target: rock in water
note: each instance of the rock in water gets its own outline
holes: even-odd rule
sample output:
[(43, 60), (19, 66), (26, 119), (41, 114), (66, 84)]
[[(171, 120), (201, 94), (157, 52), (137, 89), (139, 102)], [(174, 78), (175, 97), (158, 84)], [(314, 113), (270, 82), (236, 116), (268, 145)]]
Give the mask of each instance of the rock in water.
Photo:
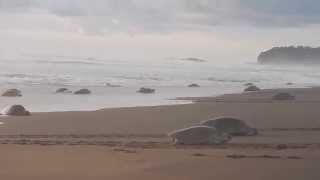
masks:
[(5, 92), (3, 92), (2, 96), (7, 97), (21, 97), (22, 95), (21, 91), (17, 89), (10, 89), (6, 90)]
[(215, 128), (219, 131), (225, 133), (227, 133), (233, 136), (253, 136), (258, 134), (258, 133), (257, 129), (253, 128), (248, 125), (242, 120), (236, 119), (237, 118), (226, 117), (222, 117), (220, 118), (204, 121), (201, 124), (201, 125)]
[(258, 86), (253, 85), (248, 87), (243, 91), (248, 92), (260, 91), (260, 88), (256, 87)]
[(295, 100), (295, 96), (294, 96), (289, 93), (281, 92), (283, 93), (279, 93), (275, 95), (274, 95), (272, 99), (275, 100), (285, 101), (286, 100)]
[(30, 112), (25, 109), (22, 105), (12, 105), (14, 106), (9, 106), (4, 109), (2, 113), (2, 114), (10, 116), (29, 116), (30, 114)]
[(168, 134), (174, 141), (175, 144), (190, 145), (205, 145), (220, 144), (225, 143), (231, 140), (231, 136), (227, 135), (229, 134), (222, 133), (218, 131), (214, 128), (206, 126), (194, 126), (184, 129), (178, 130)]
[(72, 93), (69, 89), (65, 88), (60, 88), (56, 90), (56, 93)]
[(81, 89), (79, 90), (74, 92), (74, 94), (78, 95), (82, 95), (91, 94), (91, 91), (87, 89)]
[(197, 88), (195, 87), (200, 87), (200, 85), (196, 84), (192, 84), (188, 85), (188, 87)]
[(143, 87), (141, 88), (136, 92), (146, 94), (151, 94), (155, 93), (155, 89), (147, 88)]

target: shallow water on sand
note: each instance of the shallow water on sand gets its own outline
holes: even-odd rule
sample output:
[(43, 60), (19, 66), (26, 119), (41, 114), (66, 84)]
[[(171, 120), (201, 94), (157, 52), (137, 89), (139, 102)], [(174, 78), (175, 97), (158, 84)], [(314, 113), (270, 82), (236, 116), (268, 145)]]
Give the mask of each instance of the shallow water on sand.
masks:
[[(152, 94), (141, 94), (137, 93), (138, 87), (116, 87), (112, 88), (108, 87), (86, 87), (92, 91), (92, 94), (88, 95), (60, 94), (55, 93), (55, 90), (59, 87), (51, 86), (34, 85), (32, 86), (14, 86), (15, 87), (20, 89), (23, 93), (23, 97), (0, 97), (0, 108), (3, 108), (9, 105), (18, 104), (22, 104), (29, 110), (33, 112), (69, 111), (78, 111), (95, 110), (105, 108), (127, 107), (144, 106), (169, 105), (172, 104), (184, 104), (191, 103), (190, 101), (174, 100), (174, 98), (179, 97), (201, 96), (216, 95), (219, 91), (213, 87), (192, 88), (178, 87), (152, 87), (156, 89), (156, 93)], [(81, 87), (67, 86), (71, 90), (76, 90)], [(232, 88), (228, 92), (234, 91)], [(11, 89), (13, 86), (6, 87)]]

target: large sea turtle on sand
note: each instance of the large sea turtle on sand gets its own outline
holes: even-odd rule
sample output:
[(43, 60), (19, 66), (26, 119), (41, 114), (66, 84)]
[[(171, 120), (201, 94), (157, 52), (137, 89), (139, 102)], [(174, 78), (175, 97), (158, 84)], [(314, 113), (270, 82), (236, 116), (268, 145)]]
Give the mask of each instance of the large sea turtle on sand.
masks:
[(30, 112), (25, 109), (26, 108), (21, 105), (13, 105), (11, 106), (7, 106), (2, 112), (3, 115), (14, 116), (29, 116), (30, 114)]
[(221, 117), (219, 118), (213, 119), (201, 122), (201, 125), (206, 126), (213, 127), (217, 129), (218, 131), (222, 132), (227, 133), (233, 136), (253, 136), (258, 134), (258, 133), (257, 129), (251, 127), (246, 123), (242, 120), (230, 117)]
[(175, 144), (190, 145), (205, 145), (220, 144), (228, 142), (232, 138), (228, 134), (222, 133), (218, 131), (214, 128), (206, 126), (194, 126), (188, 128), (177, 130), (168, 134), (173, 140)]

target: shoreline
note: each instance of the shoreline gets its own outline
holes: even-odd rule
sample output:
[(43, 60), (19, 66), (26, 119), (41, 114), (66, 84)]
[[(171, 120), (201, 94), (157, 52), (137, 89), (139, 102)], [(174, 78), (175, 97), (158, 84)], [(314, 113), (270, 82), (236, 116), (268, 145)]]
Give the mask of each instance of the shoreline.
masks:
[[(24, 105), (30, 112), (57, 112), (80, 111), (92, 111), (105, 108), (115, 108), (130, 107), (151, 106), (165, 105), (178, 104), (186, 104), (190, 103), (189, 98), (180, 98), (183, 97), (198, 97), (219, 96), (228, 93), (239, 93), (245, 88), (242, 83), (223, 84), (217, 85), (212, 84), (209, 86), (204, 85), (198, 88), (190, 88), (186, 86), (173, 86), (175, 87), (167, 86), (151, 86), (151, 88), (156, 89), (156, 94), (142, 94), (136, 93), (138, 87), (72, 87), (68, 87), (71, 91), (83, 88), (87, 88), (93, 93), (89, 95), (77, 96), (70, 94), (58, 94), (54, 91), (61, 86), (48, 86), (44, 85), (30, 86), (17, 86), (15, 85), (5, 86), (1, 89), (4, 90), (12, 88), (16, 88), (22, 91), (22, 97), (16, 98), (4, 97), (0, 97), (0, 108), (2, 109), (9, 105), (18, 104)], [(266, 88), (270, 85), (261, 85), (262, 88)]]
[[(289, 92), (297, 96), (295, 101), (267, 102), (275, 92), (265, 91), (249, 93), (231, 94), (215, 97), (198, 98), (193, 104), (119, 108), (111, 108), (94, 111), (34, 113), (30, 116), (22, 117), (0, 117), (0, 122), (4, 122), (0, 127), (0, 160), (5, 163), (0, 163), (0, 176), (5, 179), (20, 180), (21, 178), (38, 180), (45, 179), (70, 179), (85, 180), (89, 179), (102, 180), (107, 178), (119, 180), (134, 179), (145, 180), (149, 179), (188, 180), (200, 179), (204, 180), (217, 179), (257, 179), (266, 180), (273, 179), (277, 180), (290, 179), (294, 180), (307, 179), (319, 179), (320, 153), (320, 114), (318, 108), (320, 104), (320, 87), (301, 90), (291, 88)], [(242, 119), (254, 127), (259, 128), (259, 136), (235, 137), (228, 143), (220, 145), (189, 146), (173, 145), (171, 139), (165, 135), (174, 130), (197, 125), (201, 121), (220, 116), (230, 116)]]
[[(146, 106), (106, 108), (90, 111), (68, 111), (46, 112), (33, 112), (32, 116), (24, 117), (20, 117), (0, 116), (0, 122), (5, 123), (0, 126), (1, 130), (0, 135), (7, 130), (11, 132), (11, 128), (7, 126), (12, 124), (19, 125), (27, 125), (28, 120), (43, 124), (38, 129), (36, 123), (34, 128), (28, 126), (28, 130), (36, 129), (38, 130), (42, 128), (50, 130), (46, 133), (53, 131), (42, 123), (46, 122), (49, 124), (60, 124), (56, 128), (61, 126), (67, 134), (73, 133), (77, 128), (84, 129), (81, 125), (87, 125), (88, 129), (98, 126), (100, 124), (104, 126), (96, 128), (99, 130), (96, 134), (111, 134), (115, 132), (107, 128), (102, 128), (109, 123), (113, 123), (118, 126), (123, 125), (124, 127), (120, 127), (114, 128), (116, 133), (126, 128), (124, 123), (131, 119), (140, 124), (146, 123), (151, 126), (150, 122), (158, 123), (164, 129), (166, 125), (166, 130), (160, 133), (166, 133), (179, 127), (179, 123), (181, 128), (188, 126), (195, 125), (201, 121), (220, 116), (231, 116), (241, 118), (259, 129), (288, 129), (315, 130), (320, 128), (320, 121), (319, 124), (316, 118), (318, 113), (314, 105), (320, 102), (320, 88), (289, 88), (285, 89), (268, 89), (255, 92), (245, 93), (227, 94), (219, 96), (205, 97), (197, 97), (177, 98), (177, 99), (190, 101), (189, 103), (183, 104), (174, 104), (155, 106)], [(293, 94), (297, 97), (294, 101), (276, 101), (272, 100), (272, 96), (279, 92), (289, 92)], [(71, 129), (70, 124), (68, 128), (62, 127), (63, 123), (73, 123), (75, 128)], [(306, 114), (311, 117), (303, 122), (299, 118)], [(276, 121), (280, 118), (285, 118), (292, 119), (291, 123), (287, 123), (288, 120)], [(260, 111), (271, 117), (269, 121), (265, 117), (261, 116)], [(169, 119), (173, 119), (181, 121), (171, 124)], [(51, 122), (56, 118), (61, 118), (55, 123)], [(283, 112), (276, 110), (281, 108)], [(81, 123), (79, 126), (76, 122)], [(153, 132), (160, 132), (158, 130)], [(69, 128), (70, 132), (67, 132)]]
[[(250, 92), (249, 96), (245, 95), (249, 93), (243, 92), (225, 93), (221, 93), (216, 95), (208, 96), (177, 96), (179, 97), (161, 99), (161, 101), (167, 101), (166, 103), (162, 102), (157, 103), (160, 105), (151, 105), (153, 104), (147, 105), (135, 105), (108, 107), (104, 107), (95, 109), (81, 110), (76, 110), (54, 111), (30, 111), (36, 114), (43, 113), (47, 113), (82, 112), (92, 112), (104, 110), (109, 109), (115, 109), (138, 108), (156, 107), (167, 106), (175, 106), (191, 104), (202, 102), (208, 102), (217, 103), (221, 102), (236, 103), (273, 103), (269, 96), (268, 99), (256, 99), (257, 101), (249, 97), (251, 96), (254, 97), (262, 93), (263, 96), (270, 94), (273, 94), (277, 92), (287, 91), (291, 92), (292, 91), (316, 90), (320, 89), (318, 85), (313, 87), (305, 87), (277, 88), (263, 89), (258, 92)], [(303, 100), (297, 101), (296, 99), (295, 103), (312, 103), (312, 102), (316, 103), (320, 102), (320, 99), (316, 100), (312, 100), (308, 99), (309, 100)], [(240, 99), (229, 100), (236, 96), (245, 96)], [(19, 100), (19, 98), (8, 97), (7, 99), (12, 100)], [(92, 95), (83, 95), (82, 98), (90, 97)], [(71, 94), (56, 94), (59, 95), (65, 95), (69, 96)], [(145, 95), (146, 99), (149, 95)], [(1, 117), (5, 117), (4, 115)], [(77, 96), (80, 97), (82, 96)]]

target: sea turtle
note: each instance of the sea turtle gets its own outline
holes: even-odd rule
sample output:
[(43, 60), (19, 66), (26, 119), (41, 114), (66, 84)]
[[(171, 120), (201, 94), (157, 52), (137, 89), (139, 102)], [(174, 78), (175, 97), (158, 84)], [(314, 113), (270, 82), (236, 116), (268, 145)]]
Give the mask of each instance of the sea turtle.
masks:
[(294, 100), (295, 98), (296, 97), (290, 94), (291, 93), (282, 92), (281, 93), (275, 94), (272, 99), (275, 100)]
[(65, 88), (60, 88), (56, 90), (56, 93), (71, 93), (71, 91), (69, 89)]
[(6, 91), (2, 93), (2, 96), (7, 97), (21, 97), (22, 95), (21, 91), (17, 89), (10, 89), (6, 90)]
[(87, 89), (81, 89), (79, 90), (74, 92), (74, 94), (78, 95), (82, 95), (91, 94), (91, 91)]
[(138, 93), (147, 94), (151, 94), (155, 93), (155, 89), (147, 88), (143, 87), (141, 88), (137, 91)]
[(200, 87), (200, 85), (193, 83), (195, 84), (191, 84), (187, 86), (191, 88), (196, 88)]
[(247, 89), (246, 87), (244, 91), (247, 92), (261, 91), (259, 90), (261, 89), (254, 85), (250, 86), (247, 87)]
[(206, 126), (193, 126), (188, 128), (177, 130), (168, 134), (173, 140), (175, 144), (192, 145), (201, 145), (201, 144), (205, 145), (216, 144), (220, 144), (228, 142), (232, 138), (228, 134), (222, 133), (218, 131), (214, 128)]
[(2, 114), (10, 116), (29, 116), (30, 114), (30, 112), (26, 110), (24, 106), (20, 105), (11, 105), (13, 106), (8, 106), (3, 110)]
[(254, 86), (254, 84), (252, 83), (245, 83), (244, 85), (248, 87), (249, 86)]
[(253, 128), (248, 125), (242, 120), (230, 117), (221, 117), (219, 118), (213, 119), (201, 122), (201, 125), (206, 126), (213, 127), (217, 129), (218, 131), (222, 132), (227, 133), (233, 136), (253, 136), (258, 134), (258, 133), (257, 129)]

